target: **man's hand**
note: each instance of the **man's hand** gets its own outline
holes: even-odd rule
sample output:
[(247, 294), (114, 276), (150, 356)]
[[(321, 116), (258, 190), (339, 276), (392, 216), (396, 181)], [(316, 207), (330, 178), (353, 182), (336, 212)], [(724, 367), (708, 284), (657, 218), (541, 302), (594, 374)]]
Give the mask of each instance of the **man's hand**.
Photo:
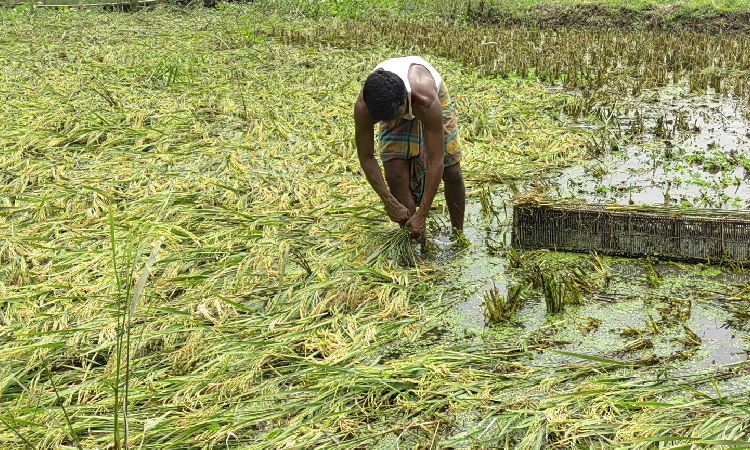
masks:
[(426, 235), (426, 217), (418, 213), (410, 218), (406, 223), (405, 226), (411, 228), (411, 238), (415, 240), (420, 243), (424, 243)]
[(410, 215), (408, 209), (401, 203), (394, 199), (393, 201), (387, 202), (384, 203), (385, 209), (389, 217), (393, 222), (397, 223), (403, 227), (409, 219)]

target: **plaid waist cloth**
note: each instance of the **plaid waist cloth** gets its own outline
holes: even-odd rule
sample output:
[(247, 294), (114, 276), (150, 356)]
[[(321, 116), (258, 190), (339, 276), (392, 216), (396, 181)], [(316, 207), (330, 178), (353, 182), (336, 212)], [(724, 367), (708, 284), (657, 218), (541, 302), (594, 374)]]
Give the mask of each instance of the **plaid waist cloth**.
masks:
[[(379, 136), (381, 161), (388, 161), (398, 159), (410, 160), (410, 187), (412, 195), (417, 206), (420, 204), (424, 189), (425, 176), (427, 167), (426, 160), (426, 150), (422, 124), (417, 119), (407, 120), (402, 119), (392, 128), (388, 127), (385, 123), (381, 123)], [(442, 82), (438, 93), (443, 112), (444, 144), (444, 168), (460, 162), (461, 154), (458, 125), (453, 104), (444, 82)]]

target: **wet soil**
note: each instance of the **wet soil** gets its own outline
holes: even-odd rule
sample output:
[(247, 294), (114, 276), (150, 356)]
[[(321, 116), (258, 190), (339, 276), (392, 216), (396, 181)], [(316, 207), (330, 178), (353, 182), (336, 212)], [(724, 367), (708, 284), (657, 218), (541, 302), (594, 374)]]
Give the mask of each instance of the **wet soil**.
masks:
[(557, 4), (553, 3), (537, 5), (521, 11), (513, 8), (503, 8), (488, 4), (481, 0), (468, 6), (467, 15), (471, 20), (481, 23), (490, 23), (503, 26), (514, 25), (544, 28), (575, 27), (614, 27), (626, 29), (675, 31), (680, 30), (689, 30), (714, 34), (723, 32), (750, 33), (750, 11), (720, 11), (708, 8), (704, 9), (690, 9), (676, 5), (646, 5), (641, 9), (632, 9), (620, 6), (595, 3), (565, 4)]

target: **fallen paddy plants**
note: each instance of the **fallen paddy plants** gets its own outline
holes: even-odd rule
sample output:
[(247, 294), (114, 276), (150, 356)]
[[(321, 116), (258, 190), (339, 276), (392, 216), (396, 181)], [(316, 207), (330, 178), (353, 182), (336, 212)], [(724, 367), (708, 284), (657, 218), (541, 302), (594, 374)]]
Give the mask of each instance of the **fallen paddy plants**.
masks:
[[(717, 394), (714, 385), (743, 377), (748, 368), (740, 364), (705, 374), (664, 377), (646, 364), (591, 356), (562, 364), (530, 364), (540, 354), (525, 342), (509, 340), (478, 344), (462, 334), (435, 335), (449, 307), (464, 295), (438, 259), (415, 253), (404, 232), (388, 225), (376, 197), (364, 183), (352, 142), (351, 103), (372, 63), (398, 53), (394, 47), (370, 41), (332, 47), (327, 39), (296, 40), (281, 32), (286, 18), (264, 14), (260, 5), (229, 5), (216, 10), (165, 7), (124, 15), (88, 11), (0, 10), (0, 209), (0, 448), (299, 448), (613, 446), (648, 448), (667, 441), (676, 445), (746, 445), (748, 399), (742, 392)], [(466, 178), (478, 183), (528, 179), (580, 160), (586, 155), (586, 133), (566, 126), (554, 117), (570, 98), (529, 80), (508, 82), (477, 77), (470, 63), (435, 54), (429, 56), (450, 80), (465, 130)], [(605, 279), (602, 261), (581, 273), (573, 268), (553, 280), (578, 299)], [(574, 316), (578, 334), (602, 332), (595, 319)], [(299, 21), (299, 34), (312, 36), (316, 25)], [(323, 27), (343, 26), (330, 20)]]
[(484, 293), (483, 300), (483, 313), (486, 319), (490, 322), (496, 323), (507, 322), (512, 318), (513, 314), (520, 304), (524, 295), (526, 294), (526, 286), (518, 285), (509, 286), (507, 294), (504, 296), (499, 293), (497, 288), (493, 283), (493, 287), (489, 289)]

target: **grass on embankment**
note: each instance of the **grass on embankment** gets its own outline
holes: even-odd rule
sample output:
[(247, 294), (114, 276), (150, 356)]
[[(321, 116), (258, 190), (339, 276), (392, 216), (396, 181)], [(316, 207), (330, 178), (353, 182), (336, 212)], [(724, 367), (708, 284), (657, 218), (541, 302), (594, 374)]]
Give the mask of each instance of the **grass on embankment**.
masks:
[(301, 13), (308, 16), (329, 16), (370, 18), (376, 16), (390, 16), (454, 20), (471, 23), (491, 23), (505, 26), (518, 25), (544, 29), (556, 29), (564, 27), (592, 27), (619, 28), (627, 30), (656, 30), (709, 32), (714, 34), (724, 31), (743, 33), (750, 31), (750, 2), (746, 0), (721, 0), (717, 1), (695, 0), (676, 1), (662, 0), (605, 0), (590, 2), (575, 0), (517, 0), (513, 1), (493, 0), (446, 0), (440, 1), (418, 0), (405, 2), (398, 0), (370, 1), (312, 2), (293, 0), (266, 0), (260, 4), (266, 5), (276, 12)]
[[(364, 0), (334, 2), (287, 0), (263, 0), (262, 4), (269, 6), (276, 13), (296, 12), (314, 16), (327, 15), (346, 17), (371, 17), (375, 15), (390, 14), (422, 18), (427, 17), (473, 22), (487, 22), (505, 25), (519, 25), (544, 28), (575, 27), (612, 27), (630, 29), (658, 29), (675, 30), (688, 29), (715, 33), (723, 31), (748, 32), (750, 28), (750, 0), (676, 0), (599, 0), (591, 3), (578, 0), (443, 0), (439, 1), (417, 0), (406, 2), (399, 0), (370, 1)], [(36, 4), (60, 6), (119, 4), (128, 11), (136, 2), (121, 0), (41, 0)], [(23, 0), (0, 0), (0, 5), (23, 5)], [(180, 4), (204, 5), (204, 0), (192, 0)]]

